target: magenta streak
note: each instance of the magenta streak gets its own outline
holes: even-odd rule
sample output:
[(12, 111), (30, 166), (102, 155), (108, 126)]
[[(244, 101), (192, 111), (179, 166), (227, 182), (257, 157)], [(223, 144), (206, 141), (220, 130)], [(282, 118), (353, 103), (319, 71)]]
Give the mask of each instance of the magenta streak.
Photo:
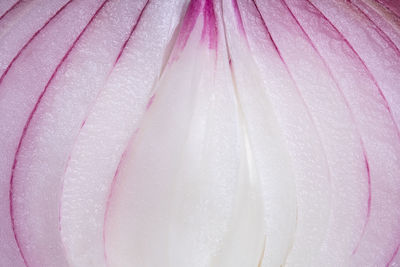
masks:
[(388, 262), (387, 262), (385, 266), (388, 267), (389, 267), (391, 263), (392, 263), (396, 256), (399, 251), (400, 245), (400, 244), (399, 244), (392, 255)]
[[(313, 128), (316, 129), (316, 133), (318, 138), (321, 145), (321, 148), (323, 151), (324, 160), (327, 166), (329, 166), (327, 162), (326, 152), (322, 144), (323, 144), (322, 139), (317, 127), (316, 126), (315, 121), (309, 109), (295, 80), (292, 74), (289, 69), (289, 68), (280, 51), (275, 42), (261, 13), (256, 2), (256, 0), (252, 0), (258, 14), (258, 16), (261, 20), (264, 28), (274, 48), (282, 62), (291, 80), (294, 84), (296, 91), (300, 97), (300, 98), (308, 116), (310, 118)], [(331, 172), (329, 168), (330, 167), (327, 168), (328, 174), (328, 180), (331, 185)]]
[(3, 73), (0, 78), (0, 84), (1, 84), (3, 80), (15, 62), (21, 54), (28, 46), (33, 40), (49, 23), (59, 14), (71, 3), (75, 0), (70, 0), (60, 8), (38, 31), (37, 30), (34, 34), (28, 41), (19, 51), (9, 64), (6, 69)]
[(396, 54), (400, 57), (400, 51), (398, 47), (397, 46), (387, 34), (377, 25), (376, 24), (366, 13), (355, 4), (354, 5), (353, 1), (350, 1), (350, 4), (360, 13), (371, 23), (374, 25), (374, 30), (387, 42), (388, 42), (391, 47), (395, 50)]
[(237, 0), (232, 0), (232, 4), (234, 9), (236, 19), (238, 24), (239, 32), (244, 36), (246, 36), (246, 33), (244, 27), (243, 21), (241, 16), (240, 11)]
[(201, 12), (203, 12), (204, 22), (201, 39), (204, 42), (208, 37), (209, 47), (211, 49), (216, 49), (218, 42), (218, 30), (213, 2), (213, 0), (191, 0), (187, 9), (177, 38), (176, 45), (174, 48), (173, 56), (169, 62), (173, 62), (178, 56), (178, 52), (182, 51), (185, 47), (190, 36), (193, 30), (199, 16)]
[(196, 22), (201, 10), (201, 4), (202, 6), (201, 0), (191, 0), (182, 23), (182, 27), (180, 31), (177, 39), (177, 43), (179, 47), (182, 51), (184, 47), (185, 47), (190, 35), (194, 28)]
[[(285, 0), (281, 0), (282, 4), (284, 5), (295, 21), (311, 45), (322, 61), (333, 81), (335, 85), (339, 91), (342, 98), (347, 108), (349, 109), (352, 121), (357, 125), (354, 118), (354, 114), (352, 112), (349, 104), (345, 97), (342, 89), (339, 85), (332, 72), (328, 64), (317, 49), (309, 36), (299, 22), (291, 10), (288, 6)], [(364, 223), (363, 230), (363, 234), (370, 219), (371, 205), (371, 181), (370, 172), (367, 153), (366, 153), (364, 141), (361, 136), (358, 127), (356, 126), (357, 133), (363, 153), (363, 156), (365, 160), (365, 165), (367, 173), (368, 192), (367, 211), (366, 219)], [(359, 242), (353, 252), (354, 255), (358, 247), (360, 242), (363, 235), (362, 233)], [(311, 6), (315, 8), (310, 2)], [(321, 15), (319, 16), (324, 18)], [(315, 10), (318, 11), (318, 9)]]
[(97, 10), (83, 30), (75, 40), (56, 68), (46, 85), (44, 89), (41, 93), (33, 109), (30, 114), (28, 119), (24, 127), (14, 158), (12, 169), (12, 173), (10, 179), (10, 189), (9, 193), (10, 209), (11, 220), (14, 237), (16, 241), (19, 251), (24, 262), (26, 266), (29, 266), (25, 257), (22, 250), (18, 236), (16, 232), (16, 227), (14, 215), (13, 200), (13, 189), (15, 170), (18, 161), (17, 158), (24, 138), (31, 121), (44, 95), (55, 76), (60, 68), (83, 34), (87, 29), (99, 12), (103, 7), (104, 7), (105, 3), (110, 0), (105, 0), (102, 4)]
[(13, 4), (5, 13), (0, 16), (0, 21), (10, 12), (20, 4), (21, 4), (22, 0), (19, 0)]
[(204, 42), (207, 36), (209, 40), (209, 48), (212, 49), (216, 49), (218, 44), (218, 30), (215, 13), (214, 7), (213, 0), (205, 0), (204, 7), (203, 6), (204, 24), (202, 34), (202, 39)]

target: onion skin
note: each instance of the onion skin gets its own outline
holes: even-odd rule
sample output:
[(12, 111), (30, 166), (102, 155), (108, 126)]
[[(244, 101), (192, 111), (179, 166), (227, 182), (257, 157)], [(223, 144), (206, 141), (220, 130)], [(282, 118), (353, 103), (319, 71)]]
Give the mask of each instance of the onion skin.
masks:
[(400, 3), (395, 0), (171, 0), (4, 0), (0, 5), (0, 266), (32, 267), (39, 266), (230, 266), (400, 266)]

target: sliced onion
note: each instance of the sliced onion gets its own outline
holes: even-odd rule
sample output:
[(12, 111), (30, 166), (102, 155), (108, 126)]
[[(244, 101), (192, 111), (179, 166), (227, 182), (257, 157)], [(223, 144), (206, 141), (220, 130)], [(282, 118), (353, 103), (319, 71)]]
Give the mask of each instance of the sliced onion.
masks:
[(170, 1), (148, 0), (8, 0), (0, 2), (0, 266), (228, 266), (397, 266), (400, 262), (400, 92), (400, 4), (392, 0), (340, 0), (328, 1), (306, 0), (178, 0)]

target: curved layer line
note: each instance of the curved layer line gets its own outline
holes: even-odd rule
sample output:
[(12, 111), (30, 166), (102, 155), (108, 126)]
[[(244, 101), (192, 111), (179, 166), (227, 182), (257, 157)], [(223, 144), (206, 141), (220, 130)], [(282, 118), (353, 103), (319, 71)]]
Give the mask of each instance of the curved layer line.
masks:
[[(126, 146), (124, 151), (121, 157), (114, 175), (111, 184), (106, 203), (106, 211), (105, 209), (103, 224), (104, 222), (103, 235), (103, 242), (105, 245), (106, 241), (106, 230), (105, 232), (106, 227), (107, 219), (109, 211), (110, 203), (115, 185), (116, 183), (117, 177), (120, 171), (123, 162), (126, 157), (128, 150), (136, 136), (136, 135), (139, 130), (138, 128), (134, 133), (130, 141)], [(104, 251), (104, 255), (106, 263), (107, 267), (108, 265), (107, 252), (106, 248)]]
[[(382, 91), (375, 78), (371, 72), (366, 65), (364, 61), (358, 54), (349, 42), (344, 36), (333, 24), (314, 4), (307, 0), (310, 4), (310, 5), (314, 7), (318, 12), (336, 31), (359, 59), (370, 77), (373, 81), (378, 90), (380, 95), (384, 101), (384, 105), (388, 111), (393, 122), (396, 128), (397, 135), (398, 135), (400, 139), (400, 130), (395, 122), (393, 114), (391, 109)], [(368, 179), (368, 191), (369, 195), (368, 200), (368, 204), (367, 217), (366, 222), (363, 228), (362, 234), (358, 243), (351, 254), (353, 255), (356, 253), (358, 248), (361, 241), (362, 236), (364, 235), (368, 220), (370, 216), (371, 202), (371, 188), (370, 171), (369, 167), (368, 160), (365, 153), (364, 145), (363, 145), (365, 161), (366, 161), (366, 166), (368, 173), (369, 178)], [(357, 7), (356, 8), (358, 9), (373, 23), (368, 16)], [(400, 243), (394, 254), (395, 256), (399, 249)], [(387, 37), (390, 41), (392, 40), (388, 37)], [(393, 44), (394, 47), (399, 48)]]
[(400, 34), (400, 18), (395, 14), (389, 10), (388, 10), (378, 2), (371, 0), (351, 0), (351, 3), (359, 9), (363, 13), (367, 16), (373, 21), (374, 21), (376, 25), (380, 27), (384, 33), (388, 36), (397, 47), (400, 48), (400, 40), (399, 42)]
[(242, 17), (240, 13), (240, 11), (237, 0), (232, 0), (232, 5), (234, 9), (235, 15), (238, 24), (239, 32), (245, 36), (247, 36), (246, 35), (243, 23)]
[(4, 13), (0, 16), (0, 20), (1, 20), (11, 11), (19, 5), (22, 1), (23, 0), (18, 0), (17, 2), (12, 5), (9, 9), (4, 12), (6, 13)]
[(17, 245), (19, 251), (24, 262), (27, 267), (29, 266), (25, 257), (22, 251), (21, 247), (16, 231), (15, 226), (15, 222), (13, 204), (13, 185), (15, 168), (17, 164), (17, 157), (21, 147), (22, 141), (26, 133), (30, 123), (47, 89), (56, 75), (61, 66), (73, 49), (83, 34), (87, 29), (99, 12), (109, 0), (105, 0), (102, 4), (97, 10), (83, 30), (78, 36), (73, 43), (56, 68), (38, 99), (38, 100), (29, 116), (29, 117), (25, 125), (20, 139), (17, 148), (14, 158), (12, 169), (12, 173), (10, 179), (10, 189), (9, 194), (10, 208), (11, 222), (14, 235)]
[[(312, 115), (311, 114), (309, 109), (305, 102), (303, 97), (294, 79), (292, 74), (289, 70), (289, 68), (274, 40), (262, 15), (255, 0), (252, 0), (255, 7), (266, 31), (272, 43), (274, 48), (279, 56), (289, 76), (295, 85), (296, 90), (298, 93), (309, 117), (310, 117), (313, 127), (315, 127), (316, 129), (315, 121)], [(317, 135), (322, 145), (322, 139), (320, 134), (317, 130)], [(324, 148), (324, 154), (325, 162), (327, 162), (326, 153)], [(329, 179), (331, 176), (329, 168), (328, 169), (329, 175)]]
[[(342, 88), (339, 85), (330, 68), (328, 64), (314, 44), (311, 40), (309, 36), (301, 25), (300, 23), (287, 4), (285, 0), (281, 0), (281, 1), (293, 18), (301, 30), (304, 34), (316, 53), (320, 58), (327, 69), (329, 74), (333, 80), (335, 85), (339, 91), (342, 98), (346, 106), (350, 112), (352, 121), (355, 122), (353, 113), (348, 102), (344, 96)], [(365, 158), (365, 166), (367, 173), (368, 192), (367, 207), (367, 212), (362, 234), (359, 241), (354, 250), (353, 255), (357, 249), (370, 218), (371, 208), (371, 179), (369, 166), (368, 161), (368, 157), (366, 153), (365, 146), (364, 142), (359, 132), (358, 127), (356, 127), (357, 131), (360, 141), (362, 149), (364, 160)]]
[[(127, 39), (126, 39), (121, 47), (121, 48), (118, 55), (115, 60), (113, 67), (110, 72), (111, 73), (114, 68), (117, 64), (122, 56), (124, 51), (132, 36), (134, 32), (137, 27), (142, 16), (150, 1), (151, 0), (147, 0), (147, 1), (139, 15), (138, 19), (137, 20), (132, 27)], [(91, 107), (88, 112), (86, 116), (86, 117), (82, 123), (80, 128), (82, 129), (84, 127), (87, 118), (90, 113)], [(69, 160), (70, 160), (70, 156), (69, 155), (68, 161), (66, 165), (66, 169), (67, 168)], [(96, 98), (97, 99), (101, 92), (101, 90), (100, 90), (97, 95)], [(95, 99), (94, 102), (92, 105), (93, 106), (96, 101)]]
[(138, 25), (140, 20), (141, 20), (142, 16), (148, 5), (150, 1), (151, 0), (147, 0), (147, 1), (139, 15), (138, 19), (137, 20), (133, 26), (130, 33), (128, 37), (125, 41), (121, 48), (120, 52), (117, 57), (115, 61), (114, 66), (117, 64), (123, 53), (126, 47)]
[(352, 6), (360, 13), (369, 21), (373, 24), (376, 30), (382, 38), (384, 38), (389, 44), (391, 46), (395, 49), (398, 55), (400, 55), (400, 51), (399, 47), (395, 44), (388, 34), (385, 33), (371, 18), (368, 14), (363, 11), (360, 7), (353, 3), (353, 1), (349, 1)]
[(10, 70), (14, 63), (18, 58), (21, 54), (28, 46), (39, 33), (59, 14), (71, 3), (75, 0), (70, 0), (60, 8), (38, 31), (36, 31), (28, 41), (19, 51), (9, 64), (6, 69), (3, 73), (0, 78), (0, 84), (1, 84), (8, 72)]
[(315, 8), (315, 9), (335, 30), (341, 37), (343, 40), (354, 53), (358, 58), (360, 60), (366, 71), (368, 76), (371, 78), (378, 90), (379, 94), (382, 98), (383, 102), (383, 104), (388, 111), (393, 122), (396, 128), (396, 131), (398, 135), (398, 136), (400, 140), (400, 130), (397, 125), (392, 111), (384, 94), (376, 79), (372, 73), (367, 66), (365, 62), (346, 38), (329, 19), (309, 0), (306, 0), (311, 6)]
[[(136, 29), (150, 1), (151, 0), (147, 0), (138, 17), (135, 23), (134, 23), (128, 36), (122, 45), (117, 57), (116, 58), (112, 68), (109, 74), (112, 72), (119, 61), (122, 57), (124, 52)], [(81, 130), (84, 126), (90, 113), (94, 106), (102, 90), (100, 90), (97, 94), (94, 101), (93, 102), (87, 113), (85, 118), (82, 123), (80, 129)], [(65, 171), (67, 170), (69, 163), (71, 159), (71, 154), (74, 149), (75, 148), (72, 148), (66, 164), (65, 167)], [(119, 169), (117, 167), (111, 187), (112, 188), (114, 184), (115, 177), (117, 176)], [(59, 222), (61, 222), (61, 210), (62, 202), (60, 202), (59, 215)], [(106, 221), (107, 213), (107, 208), (104, 219), (104, 223)], [(107, 258), (106, 251), (104, 251), (104, 255), (107, 263)], [(105, 240), (105, 234), (103, 230), (103, 240)], [(64, 182), (63, 184), (62, 182), (62, 187), (61, 191), (63, 191)], [(125, 152), (121, 158), (121, 162), (122, 160), (125, 154)], [(61, 231), (61, 224), (59, 224), (59, 228)], [(76, 140), (78, 138), (79, 134), (76, 136)], [(110, 195), (111, 197), (111, 193), (110, 191)], [(106, 206), (108, 207), (108, 203)]]
[[(119, 171), (122, 162), (125, 157), (127, 150), (129, 146), (132, 141), (131, 140), (127, 145), (125, 151), (122, 155), (114, 176), (111, 185), (109, 195), (107, 199), (106, 207), (106, 211), (104, 217), (104, 225), (106, 224), (106, 220), (108, 212), (109, 203), (112, 195), (112, 190), (115, 184), (115, 181)], [(142, 16), (150, 1), (151, 0), (148, 0), (144, 6), (136, 22), (132, 28), (132, 29), (129, 36), (123, 45), (119, 54), (115, 62), (114, 66), (117, 64), (125, 49), (134, 32), (142, 17)], [(152, 103), (154, 98), (154, 94), (150, 99), (149, 103), (147, 105), (146, 109), (148, 109)], [(105, 232), (103, 229), (103, 238), (105, 244)], [(134, 139), (138, 130), (133, 134), (133, 136), (132, 140)], [(107, 263), (107, 258), (106, 251), (105, 249), (105, 255), (106, 261)]]
[(385, 267), (390, 267), (391, 264), (394, 260), (396, 256), (399, 251), (400, 247), (400, 244), (399, 244), (393, 254), (389, 261), (386, 263)]
[[(368, 75), (372, 80), (377, 88), (382, 99), (384, 103), (383, 104), (389, 113), (390, 118), (393, 122), (397, 135), (400, 139), (400, 131), (398, 126), (395, 121), (394, 116), (386, 98), (383, 93), (375, 78), (360, 55), (358, 54), (350, 43), (331, 21), (323, 13), (320, 9), (313, 4), (310, 0), (306, 0), (320, 15), (320, 16), (326, 20), (341, 37), (349, 47), (359, 59), (364, 67)], [(399, 49), (386, 34), (357, 6), (352, 3), (353, 6), (367, 18), (367, 20), (371, 22), (376, 28), (376, 30), (381, 37), (388, 42), (391, 47), (395, 49), (397, 53), (400, 53)], [(356, 253), (366, 229), (367, 223), (366, 223), (363, 228), (362, 234), (359, 241), (356, 246), (352, 253), (353, 256)], [(371, 199), (371, 187), (369, 182), (369, 189), (368, 187), (369, 192), (368, 205), (368, 216), (370, 215)], [(388, 264), (393, 260), (399, 249), (400, 243), (395, 250), (393, 256)], [(370, 175), (370, 171), (368, 162), (366, 157), (366, 167), (369, 175)], [(378, 2), (384, 6), (384, 4), (379, 1)]]
[[(388, 10), (393, 13), (400, 17), (400, 7), (398, 3), (397, 6), (391, 6), (396, 4), (389, 4), (391, 3), (389, 1), (385, 0), (375, 0)], [(389, 3), (387, 3), (388, 1)]]

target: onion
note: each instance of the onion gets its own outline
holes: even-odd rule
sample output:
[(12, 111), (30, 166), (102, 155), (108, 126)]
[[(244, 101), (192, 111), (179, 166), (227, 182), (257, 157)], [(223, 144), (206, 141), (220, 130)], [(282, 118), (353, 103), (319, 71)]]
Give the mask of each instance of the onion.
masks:
[(0, 7), (0, 266), (30, 267), (55, 266), (150, 266), (230, 266), (399, 266), (400, 260), (400, 3), (393, 0), (339, 0), (329, 1), (307, 0), (172, 0), (4, 0)]

